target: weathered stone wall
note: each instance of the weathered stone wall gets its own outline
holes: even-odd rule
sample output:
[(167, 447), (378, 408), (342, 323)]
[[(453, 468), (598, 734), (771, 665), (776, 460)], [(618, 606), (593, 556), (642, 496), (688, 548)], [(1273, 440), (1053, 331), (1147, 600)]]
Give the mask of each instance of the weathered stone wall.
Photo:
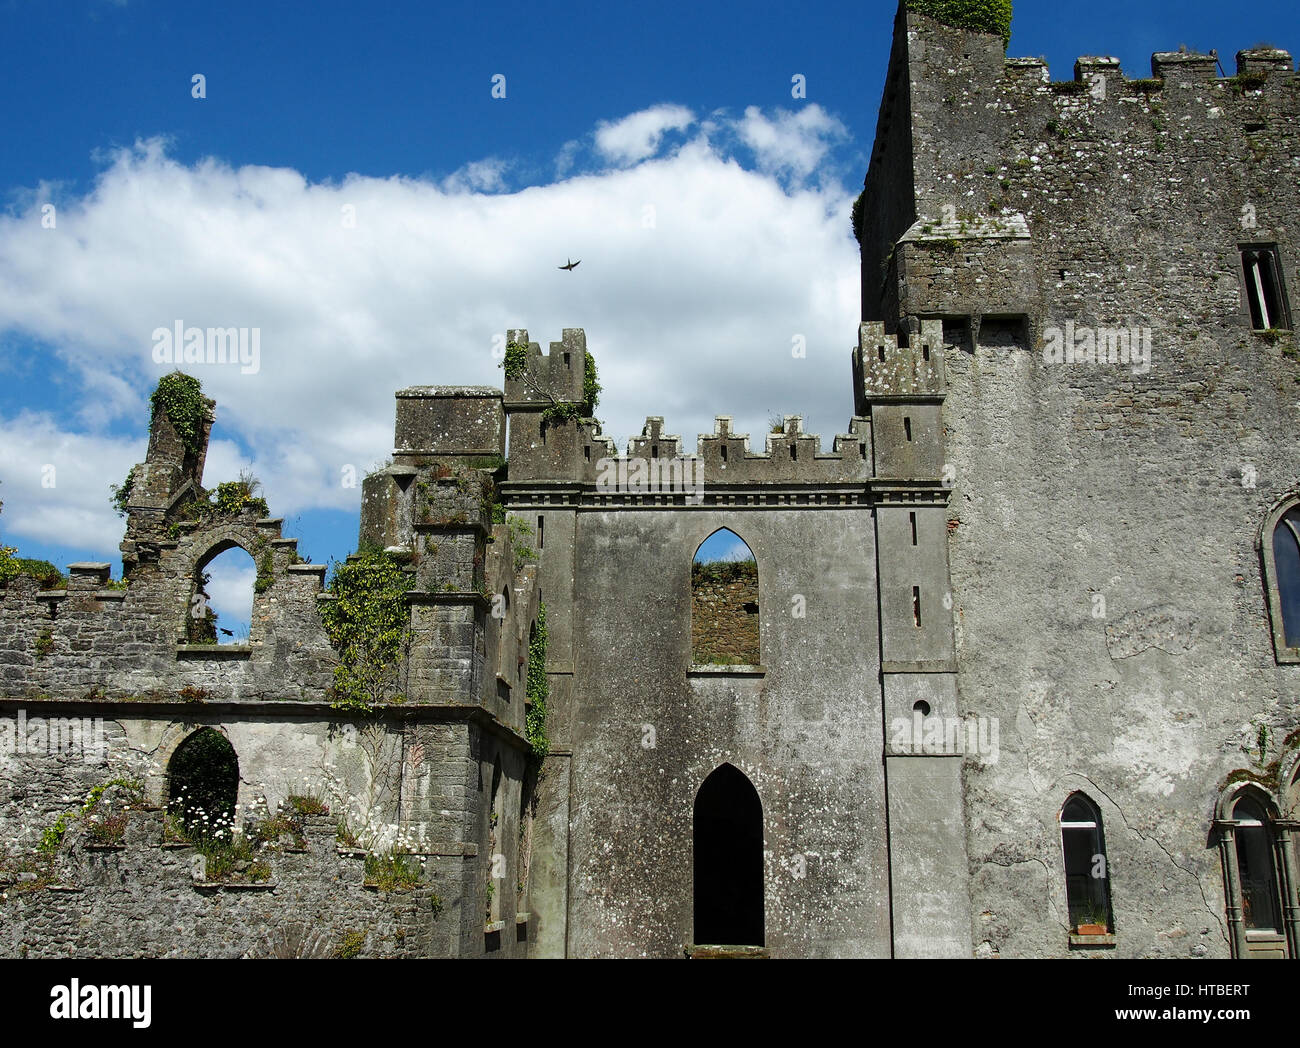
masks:
[(338, 847), (332, 816), (309, 816), (301, 847), (284, 847), (264, 855), (272, 871), (264, 882), (239, 882), (202, 878), (203, 859), (192, 846), (165, 843), (161, 810), (131, 811), (123, 844), (117, 847), (88, 844), (82, 827), (74, 822), (64, 842), (54, 876), (34, 881), (0, 872), (0, 953), (9, 957), (150, 957), (335, 956), (356, 936), (356, 957), (446, 956), (449, 920), (442, 900), (465, 861), (459, 857), (426, 856), (422, 881), (414, 887), (385, 890), (366, 884), (364, 851)]
[(721, 577), (711, 577), (697, 568), (693, 569), (691, 637), (693, 659), (699, 663), (757, 665), (759, 658), (759, 615), (757, 565), (723, 565)]
[[(601, 567), (580, 574), (572, 613), (577, 636), (571, 708), (558, 716), (572, 725), (572, 797), (569, 819), (569, 954), (577, 956), (680, 956), (684, 944), (693, 942), (692, 839), (694, 798), (705, 778), (725, 762), (747, 775), (763, 803), (766, 944), (774, 956), (889, 956), (887, 859), (872, 521), (870, 511), (851, 507), (813, 511), (799, 507), (745, 510), (705, 506), (698, 511), (608, 510), (577, 513), (576, 563)], [(691, 557), (705, 537), (724, 525), (742, 537), (758, 558), (762, 677), (728, 670), (691, 674)], [(814, 514), (820, 541), (808, 544), (805, 531)], [(806, 617), (796, 617), (797, 597), (806, 603)]]
[[(530, 946), (529, 883), (519, 842), (529, 830), (532, 800), (525, 690), (529, 631), (539, 612), (534, 568), (506, 525), (491, 525), (493, 476), (459, 461), (479, 461), (501, 434), (500, 393), (403, 390), (399, 444), (419, 449), (365, 481), (372, 501), (362, 520), (361, 542), (388, 545), (412, 577), (410, 656), (400, 661), (389, 697), (366, 716), (332, 707), (336, 654), (322, 624), (324, 566), (301, 564), (278, 519), (261, 519), (264, 505), (187, 521), (208, 429), (196, 454), (184, 451), (165, 412), (152, 421), (149, 461), (136, 468), (146, 482), (133, 491), (123, 548), (127, 587), (110, 588), (108, 564), (72, 564), (66, 589), (45, 590), (23, 575), (0, 591), (0, 861), (8, 874), (45, 868), (38, 847), (45, 831), (96, 787), (118, 776), (140, 781), (155, 808), (167, 804), (169, 760), (181, 741), (205, 725), (227, 736), (240, 762), (239, 805), (277, 804), (293, 793), (324, 797), (367, 847), (381, 854), (399, 841), (435, 870), (446, 913), (435, 921), (427, 906), (397, 921), (398, 940), (369, 947), (374, 955), (525, 956)], [(340, 937), (378, 907), (337, 863), (288, 858), (293, 887), (187, 887), (177, 905), (174, 863), (141, 854), (136, 840), (122, 853), (76, 857), (75, 840), (55, 857), (64, 875), (23, 886), (11, 943), (16, 951), (33, 939), (83, 954), (223, 954), (261, 949), (256, 927), (271, 892), (277, 917), (265, 930), (296, 921)], [(187, 627), (199, 577), (211, 558), (235, 546), (249, 552), (260, 570), (248, 644), (189, 644)], [(191, 924), (204, 943), (187, 948), (171, 942), (167, 914)], [(98, 924), (71, 924), (78, 906), (94, 908)], [(120, 907), (114, 893), (128, 884), (133, 904)], [(143, 846), (159, 848), (160, 834), (147, 831)], [(66, 747), (63, 728), (78, 728)], [(320, 902), (337, 888), (336, 903)]]
[[(896, 250), (895, 309), (881, 319), (914, 331), (921, 316), (968, 319), (945, 325), (948, 392), (944, 415), (954, 486), (949, 529), (962, 711), (1000, 724), (1000, 753), (968, 756), (964, 778), (972, 880), (972, 929), (977, 955), (1058, 956), (1069, 951), (1059, 813), (1070, 792), (1084, 790), (1103, 812), (1115, 920), (1113, 956), (1228, 956), (1223, 875), (1212, 822), (1221, 791), (1232, 778), (1253, 777), (1269, 786), (1291, 764), (1282, 741), (1296, 728), (1297, 667), (1277, 665), (1271, 639), (1255, 534), (1272, 504), (1297, 488), (1295, 413), (1300, 367), (1280, 342), (1252, 334), (1243, 296), (1239, 244), (1276, 242), (1294, 295), (1300, 214), (1300, 78), (1276, 69), (1260, 80), (1215, 80), (1212, 61), (1159, 63), (1164, 81), (1134, 85), (1107, 64), (1081, 59), (1078, 84), (1050, 85), (1042, 62), (1004, 62), (998, 42), (907, 16), (918, 229)], [(1151, 330), (1151, 363), (1057, 363), (1044, 355), (1053, 328), (1139, 327)]]

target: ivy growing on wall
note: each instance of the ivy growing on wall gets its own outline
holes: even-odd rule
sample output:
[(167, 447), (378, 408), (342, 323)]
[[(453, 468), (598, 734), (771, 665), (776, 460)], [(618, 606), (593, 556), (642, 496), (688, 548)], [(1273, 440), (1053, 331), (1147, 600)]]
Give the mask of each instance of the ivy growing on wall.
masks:
[(124, 517), (128, 515), (127, 507), (132, 493), (135, 480), (136, 467), (132, 466), (121, 485), (109, 484), (112, 495), (111, 500), (119, 516)]
[(589, 352), (585, 353), (584, 366), (583, 403), (579, 404), (558, 401), (555, 397), (528, 379), (528, 347), (523, 343), (511, 341), (507, 344), (504, 358), (500, 364), (508, 381), (526, 381), (534, 392), (549, 399), (552, 403), (543, 412), (542, 419), (544, 424), (560, 423), (571, 420), (584, 420), (593, 417), (603, 387), (599, 384), (597, 367), (593, 355)]
[(1012, 18), (1012, 0), (907, 0), (908, 9), (956, 27), (977, 32), (995, 33), (1002, 37), (1005, 47), (1009, 44)]
[(515, 340), (507, 344), (505, 356), (501, 365), (504, 370), (506, 378), (512, 381), (522, 379), (527, 371), (528, 346)]
[(178, 370), (162, 377), (151, 397), (152, 418), (156, 419), (159, 409), (165, 409), (187, 452), (197, 454), (199, 450), (202, 427), (207, 411), (207, 405), (198, 380)]
[(534, 757), (539, 761), (545, 757), (549, 750), (549, 742), (546, 732), (547, 700), (549, 696), (549, 681), (546, 673), (547, 641), (546, 613), (544, 604), (539, 604), (538, 613), (529, 641), (528, 669), (526, 684), (526, 699), (528, 706), (526, 721), (526, 735), (532, 747)]
[(334, 707), (342, 709), (368, 710), (382, 701), (400, 701), (398, 671), (409, 640), (409, 614), (404, 595), (413, 586), (413, 576), (402, 569), (398, 561), (386, 552), (371, 549), (362, 552), (356, 560), (338, 564), (327, 591), (337, 599), (322, 602), (320, 613), (325, 630), (340, 659), (334, 671)]

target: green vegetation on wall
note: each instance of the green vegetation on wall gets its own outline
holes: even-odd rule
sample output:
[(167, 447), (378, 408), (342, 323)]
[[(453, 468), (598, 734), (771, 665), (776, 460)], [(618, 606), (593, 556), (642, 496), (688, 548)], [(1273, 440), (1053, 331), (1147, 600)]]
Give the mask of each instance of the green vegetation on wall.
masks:
[(583, 404), (576, 404), (557, 401), (553, 396), (538, 387), (528, 379), (528, 347), (520, 342), (509, 342), (506, 347), (505, 356), (500, 364), (508, 381), (526, 381), (534, 392), (546, 397), (552, 404), (543, 412), (542, 421), (547, 424), (590, 418), (594, 415), (602, 388), (598, 379), (598, 371), (593, 355), (589, 352), (585, 353), (583, 392)]
[(545, 757), (549, 750), (549, 741), (546, 734), (546, 718), (549, 684), (546, 672), (547, 646), (547, 634), (545, 604), (539, 604), (537, 619), (530, 638), (526, 687), (526, 700), (528, 704), (526, 723), (526, 733), (535, 757), (539, 760)]
[(203, 423), (207, 412), (207, 405), (198, 380), (178, 370), (162, 377), (151, 397), (152, 417), (156, 418), (159, 409), (165, 409), (187, 452), (197, 455)]
[(908, 9), (933, 18), (948, 25), (976, 32), (995, 33), (1003, 38), (1004, 47), (1009, 44), (1012, 18), (1012, 0), (906, 0)]
[(398, 672), (409, 638), (409, 611), (404, 596), (413, 586), (413, 575), (403, 570), (399, 562), (385, 551), (370, 549), (359, 554), (356, 560), (338, 564), (327, 591), (336, 599), (320, 603), (321, 621), (340, 660), (334, 671), (334, 704), (335, 708), (367, 710), (383, 701), (400, 701)]

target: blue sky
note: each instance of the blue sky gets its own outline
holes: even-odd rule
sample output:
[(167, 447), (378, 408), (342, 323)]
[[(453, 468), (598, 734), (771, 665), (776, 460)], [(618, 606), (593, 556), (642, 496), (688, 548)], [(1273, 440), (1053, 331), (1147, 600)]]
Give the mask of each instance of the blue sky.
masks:
[[(150, 331), (175, 323), (259, 328), (263, 348), (258, 373), (197, 372), (219, 409), (205, 482), (212, 486), (251, 465), (302, 552), (323, 563), (354, 548), (360, 491), (340, 479), (384, 459), (390, 450), (395, 388), (422, 383), (500, 383), (492, 346), (506, 327), (526, 326), (536, 342), (559, 338), (561, 327), (585, 326), (606, 389), (599, 414), (620, 447), (654, 414), (691, 447), (716, 414), (731, 414), (759, 451), (769, 415), (800, 412), (827, 447), (851, 415), (848, 357), (857, 319), (856, 251), (847, 220), (872, 141), (896, 4), (891, 0), (827, 3), (510, 4), (183, 2), (176, 0), (0, 0), (0, 412), (0, 537), (29, 557), (118, 561), (121, 524), (108, 506), (108, 487), (145, 455), (148, 393), (164, 368), (151, 359)], [(1069, 79), (1078, 54), (1117, 54), (1130, 76), (1148, 76), (1152, 50), (1217, 48), (1230, 74), (1236, 50), (1264, 41), (1300, 47), (1293, 0), (1237, 5), (1100, 0), (1074, 5), (1018, 2), (1009, 53), (1046, 56), (1056, 79)], [(251, 581), (251, 567), (221, 580), (214, 598), (225, 625), (241, 625), (228, 595)], [(791, 98), (792, 75), (807, 77), (807, 99)], [(41, 228), (42, 205), (55, 205), (56, 228)], [(206, 98), (192, 98), (193, 74), (206, 77)], [(807, 358), (791, 358), (793, 337), (807, 340)], [(554, 269), (569, 256), (584, 261), (571, 275)], [(491, 97), (494, 75), (505, 76), (505, 98)]]

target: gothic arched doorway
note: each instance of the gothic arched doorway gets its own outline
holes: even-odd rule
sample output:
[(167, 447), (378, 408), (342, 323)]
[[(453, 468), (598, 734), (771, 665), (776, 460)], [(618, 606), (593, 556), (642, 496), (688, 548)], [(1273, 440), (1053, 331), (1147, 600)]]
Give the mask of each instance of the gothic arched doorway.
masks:
[(763, 820), (761, 800), (747, 777), (730, 764), (723, 764), (708, 777), (698, 791), (694, 805), (694, 941), (698, 945), (764, 946)]

